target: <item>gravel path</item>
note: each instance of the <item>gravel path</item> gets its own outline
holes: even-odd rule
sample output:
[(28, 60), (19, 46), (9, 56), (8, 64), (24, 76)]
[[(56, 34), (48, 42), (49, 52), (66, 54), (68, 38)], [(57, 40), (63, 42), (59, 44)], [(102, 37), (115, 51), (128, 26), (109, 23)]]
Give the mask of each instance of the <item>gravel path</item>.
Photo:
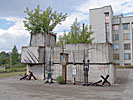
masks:
[(20, 77), (1, 78), (0, 79), (0, 100), (132, 100), (133, 96), (132, 94), (133, 92), (133, 69), (117, 69), (117, 82), (115, 85), (108, 87), (103, 87), (91, 86), (85, 87), (78, 85), (58, 85), (57, 83), (51, 84), (44, 84), (44, 81), (42, 80), (35, 80), (25, 81), (27, 80), (20, 81), (19, 79)]

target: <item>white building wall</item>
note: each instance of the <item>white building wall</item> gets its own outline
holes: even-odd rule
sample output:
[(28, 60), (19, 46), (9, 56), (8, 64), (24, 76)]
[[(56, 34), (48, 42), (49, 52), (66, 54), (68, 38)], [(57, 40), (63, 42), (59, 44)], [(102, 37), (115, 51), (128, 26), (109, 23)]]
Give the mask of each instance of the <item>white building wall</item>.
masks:
[[(113, 53), (118, 53), (119, 55), (119, 60), (113, 60), (113, 62), (121, 65), (122, 66), (123, 66), (128, 63), (132, 65), (133, 65), (133, 31), (132, 27), (133, 21), (133, 16), (123, 17), (123, 15), (115, 16), (113, 16), (113, 12), (111, 6), (104, 6), (104, 7), (92, 9), (90, 9), (90, 25), (92, 25), (92, 31), (94, 31), (93, 35), (92, 36), (94, 39), (95, 37), (94, 42), (97, 43), (103, 43), (107, 42), (112, 43), (115, 44), (119, 44), (119, 50), (113, 50), (112, 54)], [(109, 24), (110, 28), (108, 29), (110, 29), (109, 33), (107, 37), (107, 41), (106, 40), (106, 34), (105, 27), (106, 29), (105, 22), (105, 14), (103, 13), (108, 12), (109, 12), (110, 19), (109, 20)], [(126, 23), (130, 23), (130, 30), (123, 30), (123, 24)], [(131, 60), (125, 60), (124, 57), (124, 53), (131, 53)], [(124, 50), (124, 43), (130, 43), (130, 46), (131, 50)], [(122, 36), (126, 33), (130, 33), (130, 40), (126, 40), (122, 39), (125, 38)], [(119, 41), (113, 41), (113, 34), (119, 34)], [(119, 30), (116, 30), (118, 31), (112, 29), (113, 24), (114, 25), (119, 25)]]
[[(111, 6), (107, 6), (103, 7), (94, 9), (90, 9), (90, 24), (92, 27), (92, 31), (94, 31), (94, 34), (93, 32), (92, 36), (94, 39), (94, 41), (92, 42), (97, 43), (105, 43), (107, 42), (112, 43), (112, 22), (113, 12)], [(109, 33), (107, 37), (106, 35), (105, 22), (105, 13), (108, 12), (109, 12)], [(107, 38), (107, 39), (106, 41), (106, 36)]]

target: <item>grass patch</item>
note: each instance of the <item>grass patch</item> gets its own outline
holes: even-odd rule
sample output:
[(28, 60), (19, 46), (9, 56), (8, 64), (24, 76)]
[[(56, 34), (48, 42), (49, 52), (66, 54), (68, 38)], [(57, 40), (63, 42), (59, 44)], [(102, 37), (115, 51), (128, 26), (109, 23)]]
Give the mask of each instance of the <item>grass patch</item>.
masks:
[(133, 66), (129, 65), (124, 66), (116, 65), (115, 64), (116, 68), (129, 68), (133, 69)]
[(14, 68), (10, 69), (0, 70), (0, 74), (2, 71), (3, 73), (6, 72), (11, 72), (22, 71), (26, 71), (26, 67), (22, 67), (24, 68)]
[(0, 78), (5, 78), (15, 76), (20, 76), (24, 75), (25, 72), (10, 72), (8, 73), (2, 73), (0, 74)]

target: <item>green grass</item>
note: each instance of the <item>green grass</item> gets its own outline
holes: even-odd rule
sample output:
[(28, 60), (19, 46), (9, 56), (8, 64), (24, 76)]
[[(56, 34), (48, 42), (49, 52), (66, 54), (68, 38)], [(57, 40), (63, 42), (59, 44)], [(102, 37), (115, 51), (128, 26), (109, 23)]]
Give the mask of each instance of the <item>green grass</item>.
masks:
[(3, 73), (6, 72), (11, 72), (22, 71), (26, 71), (26, 67), (22, 67), (24, 68), (14, 68), (10, 69), (0, 70), (0, 74), (2, 71)]
[(5, 78), (15, 76), (20, 76), (24, 75), (25, 71), (23, 72), (14, 72), (4, 73), (0, 73), (0, 78)]
[(124, 66), (117, 65), (114, 67), (119, 68), (129, 68), (133, 69), (133, 66), (130, 65)]

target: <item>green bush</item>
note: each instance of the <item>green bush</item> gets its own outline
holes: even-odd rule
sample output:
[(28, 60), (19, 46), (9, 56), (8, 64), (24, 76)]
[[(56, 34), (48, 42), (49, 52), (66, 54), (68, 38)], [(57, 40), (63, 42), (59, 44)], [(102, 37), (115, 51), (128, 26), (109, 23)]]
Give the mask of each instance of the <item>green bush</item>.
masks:
[(56, 79), (56, 82), (60, 84), (63, 84), (63, 77), (62, 76), (58, 76)]

